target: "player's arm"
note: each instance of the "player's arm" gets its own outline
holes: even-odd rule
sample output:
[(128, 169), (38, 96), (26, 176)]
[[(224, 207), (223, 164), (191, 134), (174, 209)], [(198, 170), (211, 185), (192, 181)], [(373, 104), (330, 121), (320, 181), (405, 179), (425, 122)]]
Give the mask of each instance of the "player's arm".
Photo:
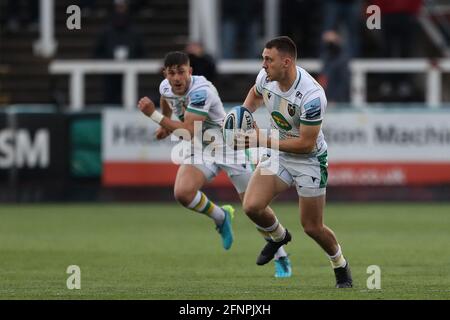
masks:
[[(166, 99), (165, 100), (163, 96), (161, 96), (160, 101), (160, 105), (162, 112), (163, 116), (167, 117), (170, 119), (172, 115), (172, 110), (169, 104)], [(163, 127), (159, 127), (156, 131), (155, 135), (158, 140), (163, 139), (170, 135), (172, 132), (169, 130)]]
[(171, 118), (172, 114), (172, 109), (166, 99), (162, 96), (161, 96), (160, 100), (160, 104), (162, 112), (163, 115), (169, 118)]
[(300, 137), (296, 138), (290, 138), (282, 140), (277, 140), (273, 138), (268, 138), (267, 143), (268, 148), (275, 148), (278, 144), (278, 149), (285, 152), (301, 154), (307, 154), (312, 152), (315, 147), (316, 142), (322, 125), (306, 125), (304, 124), (300, 126)]
[[(172, 132), (178, 129), (184, 129), (188, 131), (192, 137), (194, 133), (194, 121), (205, 121), (207, 116), (194, 113), (187, 111), (185, 113), (184, 121), (182, 122), (173, 120), (168, 117), (163, 115), (157, 111), (156, 111), (154, 103), (147, 96), (139, 100), (138, 106), (141, 111), (147, 116), (157, 123), (162, 127)], [(183, 138), (187, 138), (184, 135)]]
[[(304, 104), (300, 110), (300, 118), (299, 137), (294, 137), (280, 140), (270, 137), (266, 138), (268, 141), (258, 141), (260, 145), (264, 146), (264, 142), (270, 148), (291, 153), (304, 154), (310, 153), (314, 150), (321, 127), (324, 111), (326, 107), (326, 97), (320, 91), (308, 96), (308, 102)], [(257, 137), (261, 140), (265, 138)]]
[(263, 104), (263, 100), (262, 95), (259, 94), (256, 89), (256, 85), (254, 85), (249, 91), (243, 105), (252, 112), (252, 113), (256, 111), (257, 108)]

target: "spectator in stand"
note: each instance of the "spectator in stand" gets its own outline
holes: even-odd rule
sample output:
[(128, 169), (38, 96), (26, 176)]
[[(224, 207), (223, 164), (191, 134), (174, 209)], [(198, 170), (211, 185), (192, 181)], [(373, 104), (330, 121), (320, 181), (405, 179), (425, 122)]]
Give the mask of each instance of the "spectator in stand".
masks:
[(379, 6), (381, 10), (381, 28), (383, 35), (383, 57), (394, 57), (407, 58), (413, 56), (414, 46), (414, 40), (417, 33), (418, 24), (417, 17), (422, 7), (422, 0), (373, 0), (373, 4)]
[[(263, 0), (237, 0), (233, 1), (221, 1), (222, 5), (222, 57), (226, 59), (245, 58), (256, 58), (260, 57), (259, 43), (261, 26), (260, 18), (262, 15)], [(241, 52), (244, 54), (237, 54)]]
[(25, 26), (28, 30), (33, 32), (38, 30), (39, 12), (39, 0), (7, 0), (5, 13), (6, 19), (6, 30), (10, 32), (17, 32)]
[(328, 31), (324, 33), (322, 38), (324, 51), (323, 54), (323, 66), (322, 71), (319, 77), (319, 82), (325, 90), (329, 106), (335, 103), (349, 102), (350, 75), (348, 66), (349, 60), (348, 54), (342, 49), (342, 39), (338, 33), (334, 31)]
[[(344, 41), (342, 41), (342, 47), (346, 52), (349, 58), (359, 57), (360, 53), (360, 31), (362, 11), (362, 5), (361, 0), (324, 0), (324, 16), (323, 33), (330, 31), (335, 31), (341, 34)], [(339, 31), (341, 24), (344, 28), (343, 32)], [(322, 46), (322, 55), (325, 50), (324, 46)], [(387, 0), (391, 2), (396, 0)], [(326, 45), (323, 41), (322, 45)]]
[[(382, 42), (381, 56), (388, 58), (410, 58), (414, 56), (414, 50), (415, 40), (418, 29), (418, 22), (417, 17), (422, 7), (422, 0), (373, 0), (372, 4), (379, 6), (381, 10), (381, 28), (383, 43)], [(408, 101), (412, 98), (413, 92), (413, 86), (410, 79), (410, 75), (406, 74), (394, 74), (385, 78), (380, 87), (380, 94), (388, 99), (396, 99), (393, 96), (394, 92), (398, 94), (399, 101)], [(394, 91), (394, 84), (399, 86)]]
[(192, 42), (186, 46), (185, 51), (188, 55), (190, 60), (190, 64), (193, 69), (193, 75), (201, 75), (205, 77), (210, 81), (214, 83), (216, 79), (216, 65), (214, 60), (212, 56), (206, 53), (202, 45), (196, 42)]
[[(127, 2), (124, 0), (115, 0), (114, 11), (111, 19), (112, 23), (99, 37), (95, 48), (94, 57), (98, 59), (126, 60), (133, 59), (138, 59), (143, 57), (143, 44), (141, 37), (137, 31), (131, 26)], [(122, 75), (107, 75), (104, 81), (105, 92), (104, 103), (122, 104)]]
[(128, 0), (129, 2), (129, 6), (131, 15), (134, 17), (138, 15), (146, 17), (153, 15), (152, 4), (152, 0)]
[(300, 54), (301, 58), (316, 58), (320, 54), (321, 38), (322, 31), (320, 27), (323, 21), (323, 1), (311, 0), (280, 0), (280, 14), (282, 18), (279, 23), (280, 25), (280, 33), (289, 36), (294, 42), (298, 48), (302, 48)]

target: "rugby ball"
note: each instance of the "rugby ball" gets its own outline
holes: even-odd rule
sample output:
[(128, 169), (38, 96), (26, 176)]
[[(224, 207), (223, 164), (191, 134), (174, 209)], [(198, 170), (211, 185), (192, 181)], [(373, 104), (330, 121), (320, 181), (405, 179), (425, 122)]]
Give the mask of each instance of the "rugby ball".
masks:
[(245, 132), (254, 129), (254, 120), (252, 114), (246, 107), (242, 106), (235, 106), (229, 111), (225, 117), (223, 127), (223, 134), (226, 144), (231, 144), (234, 138), (234, 134), (237, 132)]
[(226, 130), (238, 130), (247, 131), (254, 128), (254, 120), (252, 114), (246, 107), (242, 106), (235, 106), (229, 111), (225, 117), (223, 129)]

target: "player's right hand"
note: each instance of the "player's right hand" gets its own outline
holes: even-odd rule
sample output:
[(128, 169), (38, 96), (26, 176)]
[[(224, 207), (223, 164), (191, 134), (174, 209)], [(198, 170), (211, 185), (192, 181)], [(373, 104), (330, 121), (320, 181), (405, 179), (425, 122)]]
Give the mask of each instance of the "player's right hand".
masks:
[(161, 127), (157, 129), (155, 135), (157, 140), (159, 140), (163, 139), (167, 137), (171, 134), (171, 131), (165, 128)]
[(147, 97), (144, 97), (140, 99), (138, 103), (138, 107), (146, 116), (151, 117), (152, 114), (155, 110), (156, 109), (154, 104), (152, 100), (151, 99)]

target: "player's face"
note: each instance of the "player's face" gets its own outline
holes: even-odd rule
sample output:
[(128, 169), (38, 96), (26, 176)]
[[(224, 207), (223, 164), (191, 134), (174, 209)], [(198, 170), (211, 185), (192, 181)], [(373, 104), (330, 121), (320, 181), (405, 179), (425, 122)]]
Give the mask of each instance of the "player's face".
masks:
[(284, 69), (285, 64), (284, 60), (276, 48), (271, 48), (269, 49), (265, 48), (262, 54), (263, 60), (263, 67), (265, 70), (270, 81), (279, 81), (283, 77), (284, 73)]
[(173, 93), (177, 95), (184, 95), (187, 91), (189, 87), (191, 79), (192, 69), (189, 65), (180, 65), (178, 66), (173, 66), (165, 68), (164, 73), (166, 78), (169, 82), (172, 88)]

